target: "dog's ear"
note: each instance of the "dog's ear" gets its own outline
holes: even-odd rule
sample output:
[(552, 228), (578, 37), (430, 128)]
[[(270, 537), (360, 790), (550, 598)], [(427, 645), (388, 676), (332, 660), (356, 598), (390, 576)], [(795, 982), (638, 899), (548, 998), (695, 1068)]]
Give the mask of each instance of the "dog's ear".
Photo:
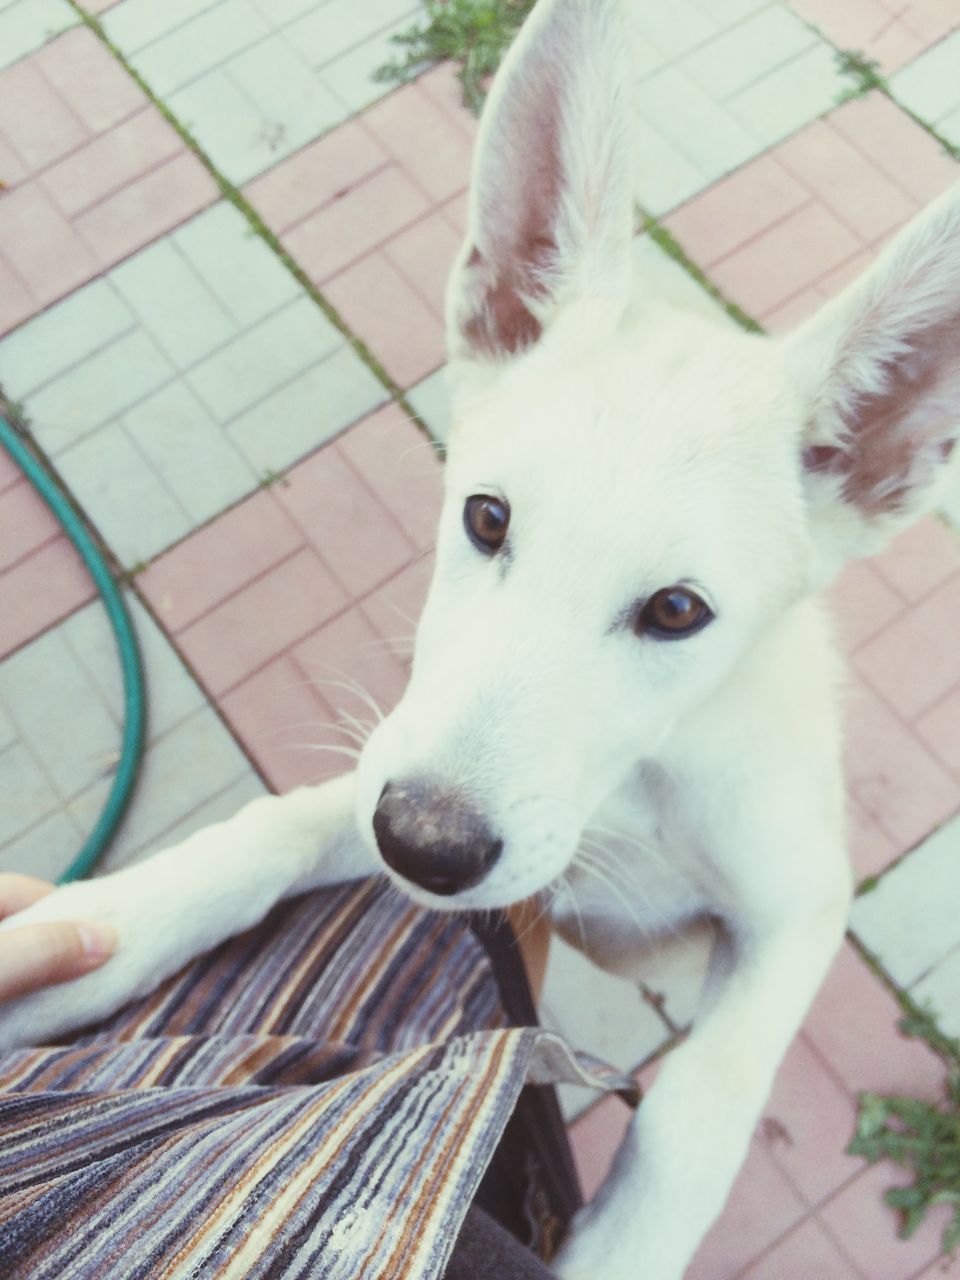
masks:
[(499, 360), (517, 353), (537, 341), (552, 315), (566, 302), (593, 296), (627, 301), (633, 217), (627, 79), (624, 67), (624, 27), (616, 0), (539, 0), (494, 80), (486, 105), (474, 159), (468, 236), (452, 274), (447, 295), (448, 342), (451, 360)]
[(960, 431), (960, 183), (903, 230), (866, 274), (787, 340), (786, 353), (809, 409), (803, 462), (816, 538), (830, 559), (873, 553), (895, 531), (932, 504)]

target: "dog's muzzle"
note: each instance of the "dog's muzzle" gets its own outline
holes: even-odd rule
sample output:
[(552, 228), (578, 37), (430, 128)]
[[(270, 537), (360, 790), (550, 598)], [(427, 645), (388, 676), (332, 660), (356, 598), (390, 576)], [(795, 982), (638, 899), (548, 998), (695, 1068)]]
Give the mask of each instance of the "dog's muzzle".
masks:
[(504, 843), (492, 831), (485, 820), (456, 788), (418, 779), (404, 782), (388, 782), (383, 788), (373, 816), (373, 829), (381, 855), (386, 864), (406, 880), (436, 895), (451, 896), (473, 887), (484, 879), (500, 855)]

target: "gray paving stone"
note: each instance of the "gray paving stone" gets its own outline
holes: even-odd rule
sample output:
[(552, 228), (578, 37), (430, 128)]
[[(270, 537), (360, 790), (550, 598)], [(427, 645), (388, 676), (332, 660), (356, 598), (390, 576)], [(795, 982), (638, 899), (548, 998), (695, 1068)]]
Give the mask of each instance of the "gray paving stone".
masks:
[(13, 871), (32, 875), (54, 882), (81, 850), (86, 834), (67, 811), (59, 808), (10, 841), (0, 846), (0, 871)]
[(388, 81), (380, 82), (373, 79), (374, 70), (395, 61), (403, 53), (392, 41), (393, 35), (409, 30), (412, 23), (409, 14), (323, 67), (320, 74), (324, 82), (353, 115), (394, 90), (395, 85)]
[(178, 250), (174, 239), (167, 238), (139, 253), (111, 273), (111, 281), (143, 325), (178, 368), (182, 369), (204, 357), (232, 338), (238, 332), (238, 324), (223, 304)]
[(60, 802), (52, 785), (27, 745), (20, 739), (0, 752), (0, 775), (3, 779), (4, 801), (0, 808), (0, 847), (37, 822), (39, 818), (59, 807)]
[(406, 393), (407, 398), (435, 441), (446, 443), (453, 425), (453, 416), (447, 379), (447, 371), (445, 365), (417, 384)]
[(286, 33), (291, 45), (316, 67), (323, 67), (359, 45), (364, 44), (385, 28), (394, 26), (403, 18), (409, 27), (411, 15), (419, 16), (419, 6), (408, 0), (368, 0), (362, 5), (355, 4), (355, 0), (327, 0), (324, 4), (318, 5), (288, 28)]
[(259, 402), (339, 346), (344, 339), (310, 298), (304, 295), (244, 333), (189, 371), (187, 380), (219, 422), (224, 423)]
[(960, 897), (960, 818), (955, 818), (923, 843), (883, 877), (874, 889), (856, 901), (852, 915), (853, 929), (901, 986), (911, 987), (926, 975), (941, 959), (960, 945), (960, 913), (957, 908)]
[(135, 52), (217, 5), (220, 0), (166, 0), (160, 5), (154, 0), (124, 0), (106, 12), (101, 20), (109, 37), (127, 54)]
[(77, 15), (64, 0), (18, 0), (0, 7), (0, 68), (8, 66), (41, 47), (56, 35), (77, 24)]
[(258, 474), (283, 470), (336, 435), (346, 427), (387, 400), (389, 394), (347, 343), (338, 350), (229, 424), (228, 435)]
[(921, 1006), (927, 1006), (935, 1015), (941, 1030), (953, 1037), (960, 1037), (960, 948), (939, 962), (913, 989), (911, 993)]
[(63, 301), (31, 320), (0, 341), (0, 381), (9, 397), (22, 400), (65, 371), (84, 361), (135, 326), (136, 319), (122, 300), (103, 278), (78, 290)]
[(891, 86), (895, 98), (929, 124), (937, 125), (960, 107), (960, 76), (957, 69), (960, 64), (960, 31), (956, 31), (933, 46), (891, 77)]
[(226, 61), (234, 54), (250, 46), (271, 33), (271, 26), (266, 17), (250, 0), (223, 0), (213, 8), (205, 9), (194, 18), (144, 47), (136, 56), (136, 68), (158, 96), (165, 97)]
[(170, 363), (150, 337), (141, 329), (134, 329), (61, 375), (26, 400), (27, 411), (37, 441), (54, 456), (61, 454), (110, 419), (168, 381), (174, 372)]
[(131, 567), (152, 557), (191, 531), (193, 523), (118, 423), (113, 423), (92, 434), (58, 455), (58, 465), (64, 481), (86, 511), (113, 552), (124, 566)]
[[(171, 827), (155, 836), (142, 847), (123, 859), (124, 864), (128, 861), (138, 861), (147, 856), (181, 842), (202, 828), (231, 818), (250, 801), (269, 793), (266, 787), (251, 767), (247, 773), (201, 805)], [(119, 865), (118, 860), (112, 859), (111, 866)]]
[(19, 736), (18, 729), (0, 700), (0, 751), (15, 742)]

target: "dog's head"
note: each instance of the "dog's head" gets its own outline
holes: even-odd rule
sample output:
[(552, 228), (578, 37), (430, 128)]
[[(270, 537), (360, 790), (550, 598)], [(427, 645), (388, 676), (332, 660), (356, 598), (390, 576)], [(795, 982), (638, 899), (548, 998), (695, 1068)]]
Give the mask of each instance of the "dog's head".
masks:
[(456, 424), (449, 448), (435, 575), (420, 626), (411, 681), (402, 702), (370, 738), (360, 764), (360, 817), (394, 875), (422, 902), (459, 907), (503, 906), (544, 888), (568, 867), (590, 815), (636, 762), (653, 757), (679, 721), (692, 715), (798, 599), (822, 587), (848, 556), (868, 553), (928, 504), (960, 423), (960, 199), (954, 190), (904, 232), (868, 274), (789, 339), (773, 341), (650, 304), (634, 274), (631, 122), (623, 37), (612, 0), (541, 0), (492, 87), (475, 160), (469, 235), (452, 277), (448, 298), (450, 365)]

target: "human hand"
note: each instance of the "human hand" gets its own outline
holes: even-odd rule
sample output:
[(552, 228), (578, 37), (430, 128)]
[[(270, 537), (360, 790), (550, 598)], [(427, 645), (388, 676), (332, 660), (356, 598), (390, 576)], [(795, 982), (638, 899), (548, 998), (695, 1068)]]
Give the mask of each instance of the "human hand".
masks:
[[(76, 921), (32, 924), (0, 931), (0, 1003), (42, 988), (83, 976), (102, 965), (113, 952), (117, 942), (116, 930), (112, 926), (94, 921)], [(31, 905), (52, 891), (53, 886), (36, 878), (12, 873), (0, 873), (0, 921)]]

